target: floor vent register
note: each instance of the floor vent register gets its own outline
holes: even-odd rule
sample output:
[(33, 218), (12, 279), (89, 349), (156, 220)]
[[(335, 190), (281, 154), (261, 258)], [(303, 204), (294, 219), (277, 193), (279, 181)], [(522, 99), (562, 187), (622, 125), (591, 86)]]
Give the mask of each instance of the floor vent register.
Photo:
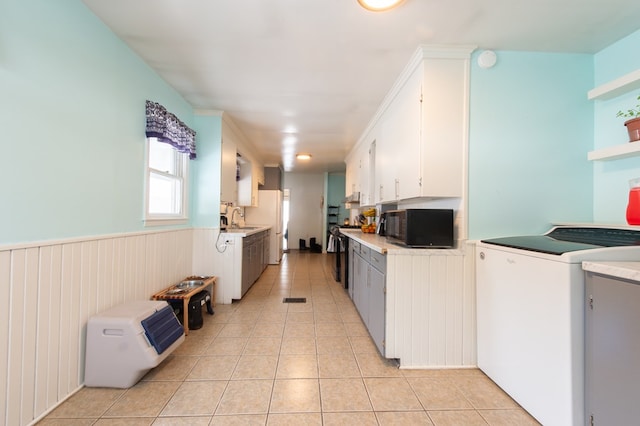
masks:
[(306, 298), (284, 298), (283, 301), (283, 303), (306, 303)]

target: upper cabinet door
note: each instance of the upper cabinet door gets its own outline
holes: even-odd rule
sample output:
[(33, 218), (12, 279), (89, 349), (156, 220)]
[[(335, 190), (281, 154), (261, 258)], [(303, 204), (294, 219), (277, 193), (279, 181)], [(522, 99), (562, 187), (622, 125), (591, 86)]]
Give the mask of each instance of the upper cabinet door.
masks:
[(254, 168), (251, 162), (238, 155), (239, 169), (239, 176), (237, 182), (238, 205), (245, 207), (254, 207), (258, 205), (257, 194), (257, 183)]
[(409, 78), (399, 93), (395, 104), (390, 110), (390, 121), (393, 125), (393, 129), (388, 135), (389, 149), (393, 156), (393, 161), (395, 168), (393, 179), (388, 182), (387, 186), (391, 185), (390, 192), (394, 200), (399, 200), (421, 196), (420, 182), (421, 134), (422, 94), (423, 76), (423, 67), (419, 66)]
[(463, 193), (464, 168), (468, 133), (468, 59), (426, 59), (424, 68), (421, 133), (421, 195), (425, 197), (461, 197)]
[(225, 138), (223, 134), (222, 142), (221, 157), (221, 191), (220, 200), (224, 203), (235, 203), (237, 199), (236, 186), (237, 163), (236, 162), (236, 145), (231, 138)]

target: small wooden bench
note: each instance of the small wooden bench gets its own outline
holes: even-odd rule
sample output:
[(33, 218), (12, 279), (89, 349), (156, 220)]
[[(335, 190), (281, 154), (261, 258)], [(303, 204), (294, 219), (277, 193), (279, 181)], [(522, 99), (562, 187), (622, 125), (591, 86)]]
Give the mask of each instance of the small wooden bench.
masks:
[(208, 277), (190, 276), (181, 281), (197, 280), (205, 282), (203, 285), (195, 287), (178, 292), (178, 283), (162, 290), (152, 295), (152, 300), (164, 300), (168, 301), (175, 300), (183, 300), (183, 325), (185, 335), (188, 335), (189, 331), (188, 320), (189, 306), (189, 302), (192, 296), (206, 289), (210, 289), (211, 302), (214, 307), (215, 305), (215, 289), (216, 277), (214, 276)]

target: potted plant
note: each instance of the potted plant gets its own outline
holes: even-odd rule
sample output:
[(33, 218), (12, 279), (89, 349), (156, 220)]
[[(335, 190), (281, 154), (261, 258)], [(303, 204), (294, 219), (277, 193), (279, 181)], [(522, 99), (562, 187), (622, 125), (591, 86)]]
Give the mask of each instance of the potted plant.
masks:
[(625, 111), (619, 110), (616, 116), (621, 117), (630, 118), (624, 124), (627, 128), (629, 136), (630, 142), (632, 142), (640, 140), (640, 95), (636, 98), (639, 102), (633, 109), (629, 109)]

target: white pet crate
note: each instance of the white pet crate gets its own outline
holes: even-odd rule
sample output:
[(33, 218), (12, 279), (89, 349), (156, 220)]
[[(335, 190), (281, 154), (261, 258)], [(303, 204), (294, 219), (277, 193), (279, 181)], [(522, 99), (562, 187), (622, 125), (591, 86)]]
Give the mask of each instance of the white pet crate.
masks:
[(133, 386), (152, 368), (159, 364), (185, 340), (184, 330), (167, 301), (135, 301), (113, 307), (90, 318), (87, 325), (85, 383), (89, 387), (103, 387), (126, 388)]

